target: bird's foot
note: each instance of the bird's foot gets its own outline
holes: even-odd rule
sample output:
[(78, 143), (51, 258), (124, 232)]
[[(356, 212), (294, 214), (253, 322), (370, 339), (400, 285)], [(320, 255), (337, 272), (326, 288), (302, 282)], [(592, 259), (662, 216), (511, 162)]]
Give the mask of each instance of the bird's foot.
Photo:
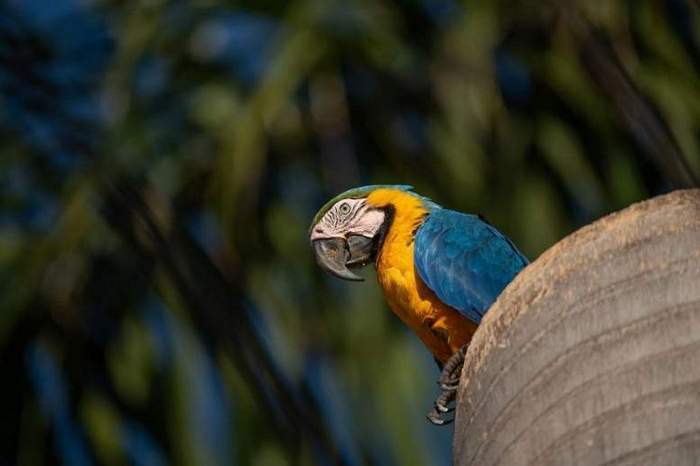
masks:
[(447, 416), (455, 410), (449, 405), (456, 400), (457, 391), (465, 356), (467, 346), (466, 345), (450, 357), (443, 367), (438, 383), (439, 386), (442, 391), (435, 401), (433, 409), (428, 413), (427, 417), (430, 422), (435, 425), (447, 425), (453, 422), (454, 417)]

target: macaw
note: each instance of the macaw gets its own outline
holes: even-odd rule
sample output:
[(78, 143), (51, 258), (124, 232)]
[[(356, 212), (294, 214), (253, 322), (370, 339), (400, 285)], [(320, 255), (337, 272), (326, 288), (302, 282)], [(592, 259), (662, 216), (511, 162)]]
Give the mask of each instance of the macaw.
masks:
[(308, 233), (317, 262), (322, 269), (344, 280), (363, 280), (351, 270), (375, 264), (378, 280), (390, 309), (415, 332), (432, 354), (442, 371), (439, 381), (442, 391), (427, 418), (435, 424), (448, 424), (449, 406), (455, 399), (466, 348), (483, 316), (501, 292), (529, 262), (509, 239), (479, 216), (461, 213), (443, 208), (431, 200), (416, 193), (412, 187), (403, 185), (372, 185), (347, 190), (329, 201), (317, 212)]

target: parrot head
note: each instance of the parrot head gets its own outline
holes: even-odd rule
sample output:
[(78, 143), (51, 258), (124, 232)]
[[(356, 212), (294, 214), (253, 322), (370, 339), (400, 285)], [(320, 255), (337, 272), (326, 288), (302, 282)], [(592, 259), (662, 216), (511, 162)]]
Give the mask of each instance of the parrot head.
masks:
[(391, 221), (391, 212), (387, 208), (372, 206), (367, 201), (367, 197), (377, 189), (389, 189), (405, 191), (412, 191), (413, 187), (404, 185), (372, 185), (352, 189), (344, 192), (327, 202), (316, 214), (309, 231), (310, 240), (318, 263), (321, 268), (335, 276), (347, 280), (360, 281), (364, 279), (350, 270), (361, 268), (374, 261), (382, 241)]

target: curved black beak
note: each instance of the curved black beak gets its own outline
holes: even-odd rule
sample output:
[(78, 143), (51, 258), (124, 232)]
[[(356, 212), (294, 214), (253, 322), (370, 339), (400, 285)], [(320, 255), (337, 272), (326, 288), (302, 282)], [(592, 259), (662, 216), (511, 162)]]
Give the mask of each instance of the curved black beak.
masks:
[(352, 281), (363, 281), (364, 279), (351, 271), (348, 267), (361, 267), (366, 265), (371, 261), (372, 239), (361, 236), (351, 236), (347, 241), (342, 238), (333, 238), (317, 239), (312, 242), (317, 262), (321, 268), (339, 278)]

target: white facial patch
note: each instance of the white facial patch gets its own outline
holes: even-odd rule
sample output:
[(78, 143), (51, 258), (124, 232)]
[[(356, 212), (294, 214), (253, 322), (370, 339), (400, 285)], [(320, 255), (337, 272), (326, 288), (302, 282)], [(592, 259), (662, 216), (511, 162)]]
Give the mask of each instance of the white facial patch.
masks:
[(333, 205), (312, 230), (310, 239), (312, 240), (337, 237), (346, 238), (351, 235), (358, 235), (373, 238), (383, 223), (385, 216), (384, 212), (370, 207), (366, 205), (365, 199), (343, 199)]

